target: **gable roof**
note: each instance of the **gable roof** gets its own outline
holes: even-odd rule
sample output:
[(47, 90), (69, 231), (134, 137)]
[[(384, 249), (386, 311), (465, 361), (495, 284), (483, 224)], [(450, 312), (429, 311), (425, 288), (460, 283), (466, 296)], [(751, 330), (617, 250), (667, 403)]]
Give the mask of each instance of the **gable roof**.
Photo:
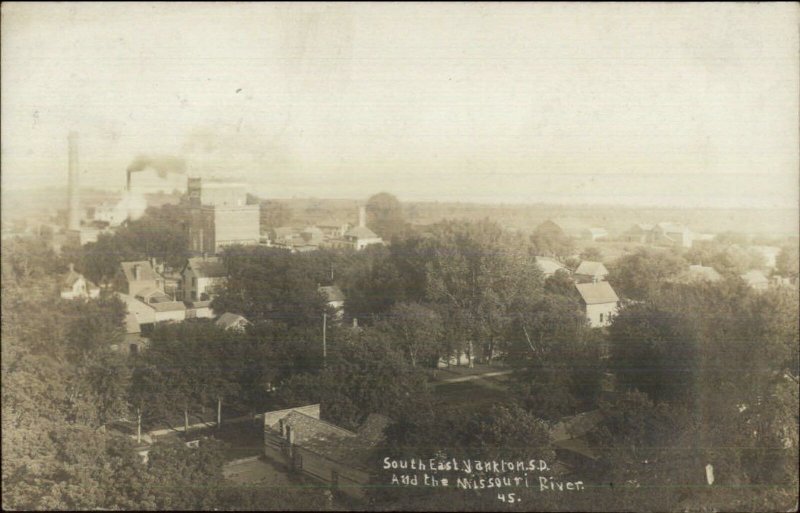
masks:
[(597, 304), (616, 303), (619, 299), (615, 292), (609, 283), (602, 280), (601, 282), (576, 284), (576, 287), (586, 305)]
[(140, 270), (139, 273), (139, 281), (145, 281), (156, 280), (162, 278), (155, 271), (149, 261), (143, 261), (121, 262), (121, 268), (125, 276), (125, 279), (129, 282), (138, 281), (134, 279), (134, 267), (138, 265)]
[(187, 263), (187, 267), (190, 267), (200, 278), (212, 278), (225, 277), (227, 273), (222, 261), (219, 257), (193, 257), (188, 259)]
[(186, 307), (184, 303), (179, 301), (175, 301), (169, 300), (170, 301), (156, 302), (147, 304), (157, 312), (174, 311), (185, 311)]
[(553, 274), (559, 270), (564, 270), (567, 268), (554, 259), (549, 257), (535, 256), (536, 263), (541, 269), (545, 274)]
[(217, 320), (215, 324), (226, 329), (234, 326), (238, 324), (242, 321), (249, 323), (246, 318), (240, 315), (232, 313), (226, 312), (221, 315)]
[(347, 237), (353, 237), (357, 239), (362, 239), (379, 238), (373, 231), (368, 228), (364, 226), (357, 226), (348, 230), (345, 235)]
[[(284, 421), (293, 430), (294, 443), (303, 448), (332, 460), (347, 464), (353, 467), (364, 469), (369, 468), (369, 454), (372, 449), (383, 436), (383, 431), (390, 421), (382, 415), (370, 415), (357, 433), (338, 426), (296, 410), (293, 410), (283, 417)], [(272, 426), (272, 430), (280, 430), (279, 423)]]
[(741, 278), (751, 285), (767, 283), (768, 279), (761, 270), (751, 270), (746, 273), (741, 275)]
[(576, 270), (574, 274), (581, 275), (593, 276), (602, 275), (608, 275), (608, 271), (605, 267), (601, 262), (587, 261), (582, 261)]
[(558, 441), (584, 436), (594, 429), (603, 419), (603, 415), (600, 410), (594, 410), (562, 418), (560, 421), (553, 425), (550, 432), (553, 440)]
[(654, 227), (654, 225), (653, 224), (641, 223), (636, 223), (627, 231), (636, 233), (641, 232), (647, 232), (651, 231)]
[(318, 288), (318, 291), (326, 297), (326, 301), (329, 302), (345, 301), (345, 296), (341, 289), (337, 286), (323, 286)]

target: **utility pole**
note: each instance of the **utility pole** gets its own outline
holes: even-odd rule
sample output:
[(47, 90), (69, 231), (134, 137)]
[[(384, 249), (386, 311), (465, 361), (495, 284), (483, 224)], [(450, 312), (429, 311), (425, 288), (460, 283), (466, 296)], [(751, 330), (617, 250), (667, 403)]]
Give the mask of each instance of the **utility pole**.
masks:
[(327, 350), (326, 345), (326, 335), (327, 317), (327, 313), (323, 313), (323, 332), (322, 336), (323, 350), (323, 364), (325, 367), (326, 363)]

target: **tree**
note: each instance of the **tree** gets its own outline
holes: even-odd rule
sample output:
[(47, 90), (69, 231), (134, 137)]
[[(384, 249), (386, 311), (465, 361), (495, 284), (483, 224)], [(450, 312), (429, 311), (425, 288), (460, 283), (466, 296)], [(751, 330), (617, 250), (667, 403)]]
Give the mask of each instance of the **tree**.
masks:
[(497, 350), (504, 342), (503, 336), (511, 319), (511, 314), (521, 301), (537, 297), (541, 294), (543, 280), (541, 271), (525, 245), (520, 239), (504, 232), (496, 223), (485, 220), (477, 223), (461, 222), (443, 222), (433, 228), (431, 259), (427, 266), (428, 299), (462, 312), (450, 317), (466, 323), (457, 331), (468, 335), (467, 348), (473, 343), (479, 348), (484, 358), (491, 362)]
[(279, 321), (290, 326), (307, 326), (316, 325), (323, 316), (325, 300), (318, 291), (319, 275), (314, 273), (320, 271), (314, 265), (314, 257), (303, 254), (293, 254), (283, 249), (260, 247), (233, 246), (226, 248), (222, 256), (227, 272), (226, 282), (212, 303), (212, 308), (218, 312), (231, 312), (243, 315), (250, 321), (265, 320)]
[(576, 413), (579, 407), (592, 408), (599, 394), (603, 368), (599, 364), (601, 353), (601, 342), (589, 326), (575, 299), (549, 294), (520, 310), (508, 336), (511, 341), (508, 360), (516, 368), (513, 377), (520, 402), (530, 411), (542, 419), (557, 420), (565, 415)]
[(441, 339), (443, 331), (442, 321), (438, 314), (433, 310), (417, 303), (398, 303), (390, 311), (379, 327), (408, 358), (414, 367), (422, 361), (427, 366), (436, 367), (441, 352)]
[(661, 251), (644, 248), (639, 248), (636, 252), (622, 257), (609, 266), (609, 272), (608, 281), (627, 298), (637, 300), (645, 300), (655, 294), (662, 285), (675, 277), (686, 268), (686, 261), (679, 255), (669, 251)]
[(370, 197), (367, 201), (366, 205), (367, 217), (367, 225), (371, 227), (377, 234), (385, 240), (391, 241), (399, 235), (403, 234), (406, 228), (402, 206), (398, 199), (393, 195), (385, 192), (381, 192)]
[(294, 406), (300, 403), (321, 402), (321, 416), (335, 424), (351, 429), (357, 429), (370, 413), (380, 413), (393, 418), (400, 418), (430, 402), (426, 375), (420, 370), (411, 366), (400, 351), (392, 347), (385, 334), (375, 328), (365, 328), (357, 339), (342, 342), (329, 352), (327, 367), (318, 375), (297, 375), (281, 385), (279, 392), (283, 404)]
[(798, 255), (798, 245), (784, 246), (776, 257), (776, 271), (779, 275), (796, 279), (798, 276), (798, 267), (800, 264), (800, 258)]
[(603, 257), (602, 251), (596, 247), (587, 247), (581, 252), (580, 256), (581, 260), (598, 261), (602, 261)]
[(687, 318), (646, 304), (635, 304), (621, 310), (610, 327), (609, 334), (611, 349), (611, 366), (616, 374), (618, 383), (625, 387), (646, 393), (654, 401), (675, 401), (691, 404), (692, 392), (698, 370), (699, 350), (695, 330)]

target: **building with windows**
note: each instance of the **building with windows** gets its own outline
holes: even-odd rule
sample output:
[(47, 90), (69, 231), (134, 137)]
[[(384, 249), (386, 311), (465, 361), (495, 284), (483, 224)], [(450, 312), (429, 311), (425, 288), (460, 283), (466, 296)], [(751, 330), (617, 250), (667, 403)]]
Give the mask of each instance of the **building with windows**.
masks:
[(202, 183), (200, 178), (188, 178), (187, 197), (189, 215), (188, 238), (191, 252), (195, 254), (204, 254), (214, 255), (220, 252), (223, 247), (236, 244), (249, 245), (260, 244), (260, 208), (258, 204), (247, 204), (246, 188), (243, 184), (220, 183)]
[(609, 283), (605, 281), (596, 281), (598, 282), (577, 283), (576, 287), (580, 295), (582, 308), (588, 319), (591, 327), (604, 327), (609, 325), (613, 316), (617, 313), (619, 306), (619, 298)]
[(267, 458), (307, 477), (338, 489), (342, 494), (355, 499), (363, 499), (365, 490), (375, 469), (370, 463), (370, 453), (383, 439), (385, 429), (391, 421), (383, 415), (371, 414), (356, 433), (320, 419), (319, 403), (306, 406), (264, 413), (264, 453)]

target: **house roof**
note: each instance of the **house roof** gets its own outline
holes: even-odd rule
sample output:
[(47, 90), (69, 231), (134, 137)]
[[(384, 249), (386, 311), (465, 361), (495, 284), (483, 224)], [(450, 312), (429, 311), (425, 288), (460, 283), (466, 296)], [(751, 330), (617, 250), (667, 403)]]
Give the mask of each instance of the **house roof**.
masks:
[(147, 260), (143, 261), (121, 262), (121, 267), (127, 281), (130, 282), (136, 281), (134, 278), (134, 272), (133, 270), (136, 265), (140, 266), (140, 273), (139, 280), (142, 281), (156, 280), (160, 278), (151, 265)]
[(321, 293), (326, 297), (326, 301), (329, 302), (345, 301), (345, 296), (341, 289), (337, 286), (322, 286), (317, 290)]
[(587, 261), (582, 261), (576, 270), (574, 274), (590, 276), (607, 275), (608, 271), (605, 267), (601, 262)]
[(188, 259), (187, 266), (191, 268), (200, 278), (215, 278), (227, 276), (226, 270), (222, 260), (218, 257), (193, 257)]
[(327, 219), (321, 222), (317, 223), (316, 222), (316, 226), (322, 228), (330, 228), (341, 229), (344, 225), (349, 224), (345, 221), (337, 221), (333, 219)]
[(227, 329), (236, 325), (242, 321), (246, 323), (249, 322), (246, 318), (240, 315), (232, 313), (226, 312), (219, 317), (215, 323), (216, 325)]
[(78, 280), (83, 279), (85, 280), (88, 289), (99, 289), (99, 287), (90, 281), (85, 279), (83, 275), (71, 269), (62, 277), (60, 285), (62, 290), (68, 290), (72, 288)]
[(158, 312), (173, 311), (185, 311), (186, 307), (184, 303), (179, 301), (174, 301), (170, 300), (169, 301), (159, 302), (155, 302), (147, 305), (151, 307)]
[(536, 263), (542, 270), (546, 274), (554, 274), (556, 271), (566, 269), (565, 267), (554, 259), (549, 257), (536, 256)]
[[(353, 432), (322, 420), (297, 411), (292, 411), (283, 418), (294, 433), (294, 443), (310, 451), (335, 461), (359, 468), (366, 469), (369, 464), (369, 454), (372, 449), (383, 436), (382, 431), (390, 421), (382, 415), (370, 415), (358, 433)], [(277, 423), (272, 429), (280, 429)]]
[(656, 225), (666, 233), (669, 232), (671, 233), (678, 232), (684, 232), (689, 230), (685, 226), (677, 223), (669, 222), (661, 222)]
[(585, 435), (597, 426), (602, 420), (603, 416), (599, 409), (594, 411), (585, 412), (571, 416), (565, 417), (552, 426), (550, 434), (553, 440), (558, 441), (580, 437)]
[(609, 283), (604, 281), (599, 282), (576, 284), (576, 287), (582, 298), (586, 304), (604, 304), (617, 302), (619, 299), (617, 295)]
[(654, 224), (640, 223), (636, 223), (627, 231), (632, 232), (640, 232), (638, 231), (646, 232), (650, 231), (654, 228)]
[(717, 281), (721, 279), (721, 275), (712, 267), (699, 265), (689, 265), (689, 277), (696, 279), (702, 279), (712, 281)]
[(147, 298), (151, 298), (155, 300), (155, 302), (162, 302), (169, 301), (172, 299), (160, 289), (153, 287), (145, 287), (136, 294), (137, 297)]
[(357, 239), (364, 239), (379, 238), (373, 231), (366, 227), (361, 226), (357, 226), (347, 231), (345, 235), (347, 237), (353, 237)]
[(741, 278), (751, 285), (767, 283), (768, 280), (762, 271), (758, 270), (751, 270), (746, 273), (741, 275)]
[(594, 235), (607, 235), (608, 231), (604, 228), (598, 227), (591, 227), (586, 229), (588, 231)]

